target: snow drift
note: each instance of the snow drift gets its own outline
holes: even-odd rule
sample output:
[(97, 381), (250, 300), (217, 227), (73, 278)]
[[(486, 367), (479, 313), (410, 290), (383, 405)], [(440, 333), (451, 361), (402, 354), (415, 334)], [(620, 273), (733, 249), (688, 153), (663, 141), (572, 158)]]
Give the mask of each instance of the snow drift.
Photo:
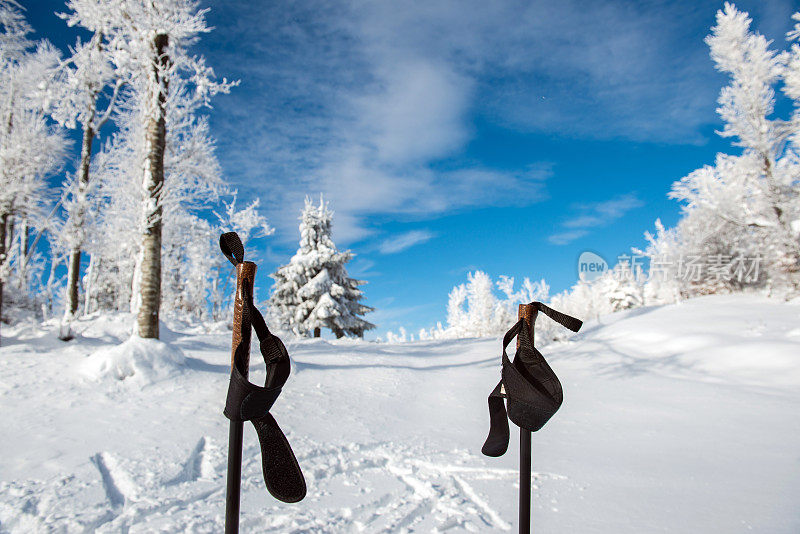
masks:
[(83, 373), (88, 377), (94, 380), (126, 380), (139, 383), (141, 385), (164, 379), (185, 370), (186, 358), (180, 349), (155, 339), (144, 339), (133, 335), (131, 338), (119, 345), (101, 349), (90, 355), (82, 366)]

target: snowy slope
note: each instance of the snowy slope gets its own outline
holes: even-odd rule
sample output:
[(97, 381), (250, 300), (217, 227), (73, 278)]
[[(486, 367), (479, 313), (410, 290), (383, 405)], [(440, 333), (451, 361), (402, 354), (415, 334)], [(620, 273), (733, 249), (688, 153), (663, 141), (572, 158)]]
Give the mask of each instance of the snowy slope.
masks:
[[(749, 296), (704, 297), (669, 307), (634, 310), (588, 323), (580, 336), (544, 351), (565, 386), (563, 410), (533, 439), (535, 532), (628, 533), (657, 532), (800, 533), (800, 307)], [(223, 519), (227, 421), (221, 414), (227, 382), (230, 335), (165, 334), (165, 341), (185, 356), (183, 367), (122, 382), (90, 365), (99, 355), (112, 362), (121, 361), (113, 346), (125, 340), (125, 317), (85, 320), (75, 326), (83, 335), (66, 345), (56, 340), (53, 326), (4, 331), (0, 367), (0, 532), (154, 532), (220, 532)], [(499, 377), (499, 339), (388, 344), (348, 341), (305, 341), (287, 344), (296, 366), (273, 412), (295, 448), (309, 485), (308, 498), (295, 506), (275, 502), (263, 488), (255, 433), (246, 429), (242, 514), (242, 532), (502, 532), (516, 529), (517, 453), (515, 434), (507, 455), (496, 460), (479, 454), (489, 425), (485, 398)], [(150, 360), (150, 369), (181, 361), (163, 354)], [(253, 365), (254, 377), (263, 377), (263, 366)]]

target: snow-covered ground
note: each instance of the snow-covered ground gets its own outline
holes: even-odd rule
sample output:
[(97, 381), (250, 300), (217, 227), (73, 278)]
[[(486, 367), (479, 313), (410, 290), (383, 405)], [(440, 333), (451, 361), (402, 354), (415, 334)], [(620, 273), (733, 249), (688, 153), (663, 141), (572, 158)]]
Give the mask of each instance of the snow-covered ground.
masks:
[[(800, 306), (744, 296), (705, 297), (668, 307), (639, 309), (590, 322), (579, 336), (544, 351), (565, 386), (563, 410), (533, 439), (534, 531), (541, 533), (745, 532), (798, 533), (800, 522)], [(125, 317), (84, 320), (75, 326), (80, 338), (66, 344), (55, 339), (55, 327), (4, 329), (0, 359), (0, 532), (221, 532), (224, 510), (225, 457), (228, 421), (221, 415), (228, 378), (229, 334), (180, 334), (169, 331), (162, 337), (176, 350), (172, 356), (157, 346), (149, 359), (137, 344), (141, 368), (129, 365), (114, 346), (125, 340)], [(308, 497), (298, 505), (275, 502), (262, 485), (257, 441), (251, 426), (245, 432), (242, 532), (502, 532), (516, 529), (518, 449), (514, 431), (508, 454), (497, 460), (480, 455), (488, 427), (486, 397), (499, 377), (499, 339), (390, 344), (315, 340), (287, 344), (294, 361), (293, 373), (273, 411), (293, 445), (308, 482)], [(263, 364), (254, 361), (253, 376), (263, 377)]]

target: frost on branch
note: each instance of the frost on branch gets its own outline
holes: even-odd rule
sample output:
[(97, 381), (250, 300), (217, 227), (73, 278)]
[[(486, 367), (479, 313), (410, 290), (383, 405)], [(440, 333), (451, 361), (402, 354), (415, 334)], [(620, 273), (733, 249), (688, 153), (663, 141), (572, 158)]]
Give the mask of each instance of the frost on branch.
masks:
[[(684, 216), (677, 228), (686, 246), (682, 251), (685, 255), (716, 254), (732, 256), (741, 251), (763, 257), (769, 286), (783, 288), (796, 293), (800, 288), (800, 245), (796, 223), (800, 218), (800, 162), (798, 158), (798, 111), (789, 121), (774, 117), (776, 85), (783, 80), (785, 93), (797, 103), (800, 96), (798, 71), (800, 50), (795, 43), (789, 53), (772, 50), (770, 41), (750, 28), (752, 20), (728, 2), (717, 14), (716, 23), (706, 40), (717, 69), (730, 77), (730, 83), (720, 91), (718, 112), (725, 125), (719, 135), (731, 138), (734, 145), (741, 147), (741, 155), (718, 154), (714, 165), (707, 165), (691, 173), (673, 185), (670, 196), (684, 203)], [(711, 292), (732, 288), (716, 284), (702, 283), (702, 291)], [(798, 35), (798, 26), (788, 37), (794, 40)], [(754, 285), (764, 284), (760, 278)]]

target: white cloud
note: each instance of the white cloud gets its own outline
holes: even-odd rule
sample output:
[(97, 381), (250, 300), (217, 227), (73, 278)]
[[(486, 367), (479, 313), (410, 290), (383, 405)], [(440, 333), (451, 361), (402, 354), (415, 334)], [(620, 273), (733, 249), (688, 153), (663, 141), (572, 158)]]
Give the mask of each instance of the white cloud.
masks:
[(357, 278), (366, 279), (373, 278), (380, 275), (380, 273), (372, 270), (376, 265), (373, 260), (357, 257), (349, 264), (348, 269), (349, 274)]
[(607, 225), (623, 217), (628, 212), (645, 204), (634, 194), (630, 193), (600, 202), (579, 204), (574, 207), (580, 213), (574, 217), (563, 222), (561, 226), (570, 230), (555, 233), (547, 238), (552, 244), (564, 245), (587, 235), (591, 228)]
[(470, 138), (465, 114), (469, 101), (471, 81), (453, 72), (447, 65), (435, 64), (425, 60), (416, 59), (393, 65), (382, 74), (378, 92), (356, 100), (356, 111), (360, 124), (356, 130), (359, 138), (351, 139), (352, 143), (374, 147), (376, 159), (382, 163), (396, 165), (422, 162), (443, 157), (462, 147)]
[(605, 221), (609, 221), (617, 219), (621, 217), (631, 210), (640, 207), (644, 205), (643, 201), (634, 194), (630, 193), (605, 201), (579, 205), (580, 209), (587, 210), (595, 213)]
[[(694, 6), (694, 10), (681, 3), (611, 1), (588, 3), (581, 0), (523, 4), (509, 0), (490, 2), (465, 2), (461, 0), (414, 0), (402, 3), (360, 3), (348, 27), (369, 50), (367, 57), (376, 64), (392, 64), (402, 53), (435, 59), (475, 81), (475, 97), (479, 114), (514, 129), (599, 139), (620, 138), (655, 142), (696, 143), (703, 140), (698, 129), (716, 120), (714, 110), (719, 87), (719, 75), (713, 71), (702, 36), (707, 33), (718, 5)], [(782, 11), (787, 20), (792, 8), (784, 3)], [(757, 13), (767, 10), (757, 4), (750, 7)]]
[(563, 245), (567, 244), (588, 234), (588, 230), (576, 230), (574, 231), (570, 231), (558, 233), (549, 236), (548, 239), (549, 242), (556, 245)]
[(418, 218), (474, 206), (501, 205), (525, 205), (544, 200), (544, 182), (552, 173), (548, 164), (516, 172), (498, 171), (480, 168), (435, 171), (425, 166), (415, 166), (408, 169), (382, 165), (369, 157), (370, 151), (362, 146), (338, 160), (334, 160), (319, 171), (320, 181), (319, 186), (336, 211), (334, 222), (335, 238), (346, 242), (356, 241), (376, 233), (362, 221), (370, 214), (395, 214)]
[(419, 244), (426, 242), (433, 238), (435, 234), (427, 230), (414, 230), (408, 232), (393, 236), (383, 241), (379, 247), (379, 251), (384, 254), (391, 254), (400, 252)]
[(603, 219), (595, 215), (583, 215), (566, 221), (561, 225), (567, 228), (577, 228), (590, 227), (597, 226), (603, 223)]
[[(369, 217), (390, 214), (421, 218), (473, 206), (530, 204), (544, 198), (544, 180), (551, 174), (548, 162), (519, 170), (496, 169), (471, 161), (459, 161), (472, 137), (476, 77), (446, 54), (431, 51), (431, 27), (419, 20), (417, 10), (397, 5), (398, 14), (382, 13), (382, 7), (309, 2), (274, 9), (237, 6), (243, 13), (234, 20), (212, 20), (217, 32), (237, 35), (253, 44), (251, 57), (225, 55), (225, 48), (208, 61), (225, 67), (225, 74), (243, 79), (239, 92), (219, 99), (219, 111), (220, 151), (225, 170), (235, 179), (243, 197), (259, 196), (278, 232), (275, 238), (286, 243), (296, 240), (297, 219), (304, 195), (323, 192), (335, 210), (334, 237), (345, 244), (375, 235)], [(407, 32), (410, 24), (426, 35), (422, 48)], [(229, 9), (224, 3), (214, 11)]]

